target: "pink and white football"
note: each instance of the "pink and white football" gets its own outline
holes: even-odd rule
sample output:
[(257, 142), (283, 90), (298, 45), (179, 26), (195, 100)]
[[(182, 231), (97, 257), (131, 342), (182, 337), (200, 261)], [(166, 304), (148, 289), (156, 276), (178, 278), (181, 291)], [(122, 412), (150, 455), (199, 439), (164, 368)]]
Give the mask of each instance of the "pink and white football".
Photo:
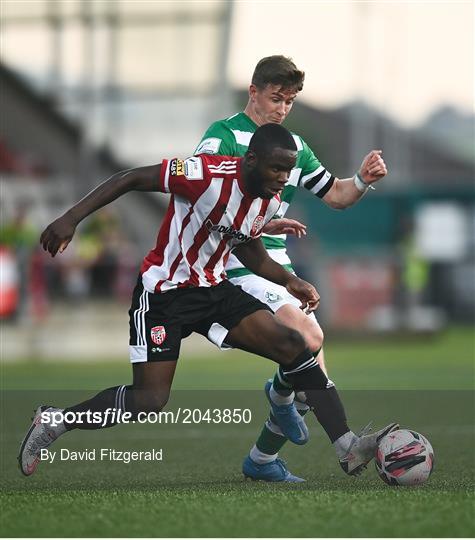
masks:
[(377, 449), (375, 459), (376, 469), (379, 475), (387, 484), (392, 485), (412, 486), (424, 483), (429, 477), (433, 469), (434, 463), (434, 452), (432, 447), (428, 440), (421, 434), (411, 430), (404, 429), (400, 429), (385, 436), (380, 442)]

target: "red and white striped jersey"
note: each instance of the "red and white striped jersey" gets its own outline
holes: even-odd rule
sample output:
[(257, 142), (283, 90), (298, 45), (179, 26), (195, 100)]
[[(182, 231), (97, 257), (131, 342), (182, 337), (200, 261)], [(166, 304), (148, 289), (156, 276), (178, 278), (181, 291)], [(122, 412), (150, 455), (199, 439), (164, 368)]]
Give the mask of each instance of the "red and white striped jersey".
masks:
[(224, 267), (233, 248), (260, 236), (263, 227), (277, 211), (281, 202), (278, 196), (271, 199), (253, 198), (246, 190), (241, 175), (242, 158), (203, 154), (183, 160), (163, 160), (158, 185), (158, 191), (172, 194), (166, 215), (159, 231), (156, 246), (144, 259), (141, 269), (142, 279), (145, 290), (152, 292), (161, 292), (180, 287), (199, 286), (206, 287), (215, 286), (226, 278)]

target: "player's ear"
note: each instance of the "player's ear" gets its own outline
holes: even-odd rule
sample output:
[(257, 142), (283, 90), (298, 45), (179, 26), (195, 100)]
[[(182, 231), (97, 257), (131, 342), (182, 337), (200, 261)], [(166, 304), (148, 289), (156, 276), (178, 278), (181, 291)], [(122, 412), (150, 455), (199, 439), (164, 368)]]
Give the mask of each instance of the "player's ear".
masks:
[(254, 100), (258, 91), (258, 89), (255, 84), (251, 84), (249, 88), (249, 98), (252, 100)]
[(245, 152), (246, 163), (250, 168), (254, 168), (257, 164), (258, 159), (256, 153), (252, 150), (247, 150), (246, 154)]

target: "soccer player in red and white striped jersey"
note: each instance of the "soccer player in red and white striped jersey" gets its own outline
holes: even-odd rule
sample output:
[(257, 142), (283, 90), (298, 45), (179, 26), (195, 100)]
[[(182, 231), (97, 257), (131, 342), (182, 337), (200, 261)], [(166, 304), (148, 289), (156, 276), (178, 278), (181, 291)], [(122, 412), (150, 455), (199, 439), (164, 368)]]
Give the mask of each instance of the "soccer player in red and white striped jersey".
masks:
[(236, 247), (259, 237), (263, 227), (273, 216), (281, 205), (278, 193), (282, 186), (277, 182), (271, 186), (262, 198), (248, 189), (241, 173), (241, 158), (203, 155), (183, 160), (176, 159), (162, 161), (157, 190), (172, 193), (167, 213), (159, 234), (156, 246), (145, 258), (141, 270), (144, 287), (148, 292), (162, 292), (179, 287), (207, 287), (216, 285), (225, 279), (224, 267), (231, 252)]
[[(269, 307), (225, 279), (224, 264), (231, 251), (253, 272), (281, 285), (302, 302), (302, 307), (315, 310), (319, 302), (319, 295), (313, 286), (290, 273), (269, 257), (259, 238), (262, 227), (270, 220), (280, 205), (278, 196), (295, 164), (297, 151), (293, 136), (281, 125), (269, 124), (256, 129), (244, 158), (198, 156), (185, 160), (165, 160), (159, 165), (134, 169), (112, 176), (45, 229), (40, 240), (44, 248), (53, 256), (65, 249), (73, 237), (77, 224), (88, 215), (131, 190), (171, 192), (172, 196), (167, 213), (159, 232), (156, 247), (145, 257), (133, 295), (130, 316), (130, 359), (133, 365), (133, 383), (106, 389), (88, 400), (63, 410), (40, 405), (20, 448), (19, 462), (23, 475), (32, 475), (40, 460), (41, 450), (48, 447), (57, 437), (72, 429), (95, 429), (112, 426), (117, 422), (117, 415), (110, 412), (118, 409), (134, 420), (142, 413), (160, 411), (168, 400), (182, 339), (191, 333), (212, 326), (226, 334), (226, 341), (232, 346), (256, 353), (277, 362), (296, 389), (307, 391), (309, 403), (318, 407), (326, 419), (326, 428), (339, 436), (350, 432), (338, 394), (318, 365), (300, 333), (279, 323)], [(286, 436), (297, 444), (304, 444), (308, 437), (307, 429), (292, 400), (276, 407), (287, 428)], [(63, 421), (53, 423), (51, 413), (63, 414)]]

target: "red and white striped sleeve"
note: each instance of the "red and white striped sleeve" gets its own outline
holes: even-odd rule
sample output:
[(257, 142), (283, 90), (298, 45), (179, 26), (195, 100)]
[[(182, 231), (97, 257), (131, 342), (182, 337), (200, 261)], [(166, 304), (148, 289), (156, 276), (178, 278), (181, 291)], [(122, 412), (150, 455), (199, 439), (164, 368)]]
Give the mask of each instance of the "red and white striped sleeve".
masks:
[(165, 193), (170, 193), (179, 195), (193, 202), (202, 194), (209, 185), (210, 179), (200, 157), (196, 156), (183, 160), (176, 158), (170, 160), (164, 159), (161, 165), (161, 169), (158, 181), (158, 191)]

